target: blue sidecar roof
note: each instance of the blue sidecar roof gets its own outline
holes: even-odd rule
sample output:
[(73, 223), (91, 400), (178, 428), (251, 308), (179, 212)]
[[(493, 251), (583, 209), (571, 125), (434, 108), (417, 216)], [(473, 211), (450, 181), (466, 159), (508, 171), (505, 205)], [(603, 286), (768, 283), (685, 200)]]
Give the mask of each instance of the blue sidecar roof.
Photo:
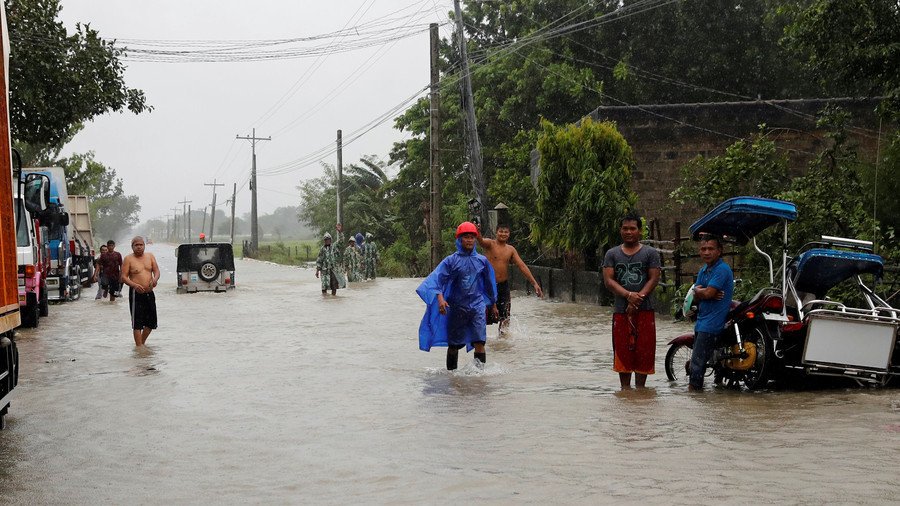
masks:
[(734, 238), (742, 246), (763, 230), (777, 224), (782, 220), (794, 221), (797, 217), (796, 206), (790, 202), (758, 197), (743, 196), (728, 199), (691, 225), (690, 230), (693, 239), (698, 240), (700, 233), (707, 233)]
[(802, 253), (796, 262), (797, 268), (793, 278), (793, 284), (798, 291), (815, 294), (822, 297), (829, 290), (839, 283), (853, 276), (864, 274), (873, 274), (880, 277), (883, 272), (883, 261), (881, 257), (872, 253), (853, 252), (819, 248), (815, 248)]

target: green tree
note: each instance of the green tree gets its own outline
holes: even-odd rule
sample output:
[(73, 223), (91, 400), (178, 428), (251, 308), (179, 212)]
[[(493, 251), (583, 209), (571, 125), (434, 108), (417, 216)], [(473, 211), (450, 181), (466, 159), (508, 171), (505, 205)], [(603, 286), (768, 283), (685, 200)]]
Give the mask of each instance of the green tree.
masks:
[(535, 220), (532, 224), (532, 240), (547, 246), (579, 251), (584, 254), (588, 268), (597, 268), (595, 256), (601, 246), (611, 245), (618, 240), (619, 219), (629, 210), (634, 208), (636, 197), (630, 186), (634, 162), (630, 148), (612, 122), (596, 122), (587, 117), (579, 124), (558, 126), (546, 121), (542, 122), (543, 133), (538, 142), (542, 170), (538, 182)]
[(119, 234), (125, 232), (137, 223), (141, 208), (138, 196), (125, 194), (122, 179), (118, 177), (116, 171), (95, 160), (93, 152), (75, 154), (68, 158), (55, 161), (53, 165), (58, 164), (64, 168), (69, 195), (87, 195), (90, 200), (91, 219), (95, 237), (119, 238)]
[(878, 96), (885, 96), (883, 111), (895, 119), (900, 119), (900, 8), (896, 0), (815, 0), (809, 7), (801, 12), (787, 31), (785, 43), (805, 58), (815, 77), (822, 85), (836, 94)]
[(9, 72), (11, 126), (13, 139), (35, 145), (60, 146), (86, 121), (107, 112), (129, 110), (136, 114), (150, 110), (143, 91), (127, 87), (124, 81), (125, 67), (121, 60), (125, 50), (115, 47), (113, 42), (104, 40), (87, 24), (78, 24), (71, 35), (58, 18), (61, 9), (60, 0), (6, 0), (11, 57)]
[(671, 197), (677, 203), (695, 206), (702, 212), (707, 212), (724, 200), (737, 196), (745, 195), (774, 198), (784, 188), (784, 184), (788, 179), (788, 160), (784, 152), (779, 152), (775, 143), (766, 137), (763, 126), (760, 133), (747, 140), (740, 140), (728, 147), (723, 155), (712, 157), (698, 156), (680, 169), (683, 184), (671, 193)]

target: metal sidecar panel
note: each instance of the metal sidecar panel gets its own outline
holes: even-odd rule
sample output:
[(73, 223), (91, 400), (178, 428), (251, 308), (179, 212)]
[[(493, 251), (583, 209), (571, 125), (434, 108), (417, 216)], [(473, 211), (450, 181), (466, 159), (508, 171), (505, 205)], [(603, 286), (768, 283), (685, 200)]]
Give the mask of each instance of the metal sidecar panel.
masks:
[(809, 314), (809, 320), (803, 357), (803, 364), (807, 366), (817, 366), (830, 369), (831, 373), (858, 370), (888, 374), (900, 323), (896, 321), (889, 321), (842, 316), (838, 314), (814, 314)]

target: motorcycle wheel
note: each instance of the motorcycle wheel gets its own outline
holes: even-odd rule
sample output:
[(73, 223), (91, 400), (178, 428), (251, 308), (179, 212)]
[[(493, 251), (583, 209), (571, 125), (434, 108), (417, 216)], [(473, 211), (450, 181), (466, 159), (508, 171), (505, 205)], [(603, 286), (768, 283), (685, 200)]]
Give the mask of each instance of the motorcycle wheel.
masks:
[(772, 339), (768, 335), (762, 328), (755, 327), (746, 340), (753, 341), (756, 346), (757, 357), (752, 367), (744, 373), (743, 384), (750, 390), (758, 390), (765, 387), (769, 380), (771, 367), (771, 362), (774, 358), (774, 352)]
[(665, 369), (667, 376), (670, 381), (682, 382), (686, 383), (689, 377), (690, 365), (692, 351), (692, 347), (685, 344), (673, 344), (669, 349), (666, 355), (665, 362)]

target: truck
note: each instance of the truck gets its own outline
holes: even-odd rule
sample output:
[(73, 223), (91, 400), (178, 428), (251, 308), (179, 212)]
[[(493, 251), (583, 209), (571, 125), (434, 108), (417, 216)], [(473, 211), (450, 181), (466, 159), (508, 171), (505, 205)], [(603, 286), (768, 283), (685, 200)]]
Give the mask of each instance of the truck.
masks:
[(13, 392), (18, 380), (19, 366), (18, 350), (14, 338), (14, 331), (21, 323), (17, 284), (17, 273), (15, 216), (13, 194), (11, 141), (9, 119), (9, 43), (4, 4), (0, 4), (0, 71), (0, 153), (0, 429), (5, 428), (5, 422)]
[(22, 168), (23, 174), (35, 174), (46, 176), (49, 180), (49, 200), (48, 209), (41, 214), (42, 221), (47, 227), (47, 238), (49, 242), (50, 256), (50, 267), (46, 282), (49, 300), (61, 302), (75, 300), (80, 297), (82, 285), (81, 269), (75, 257), (76, 247), (70, 231), (69, 215), (65, 207), (68, 202), (68, 194), (65, 175), (63, 167), (47, 167), (45, 168)]
[(91, 223), (89, 198), (85, 195), (69, 195), (67, 210), (69, 214), (69, 226), (71, 234), (71, 249), (75, 263), (79, 268), (81, 276), (81, 286), (89, 289), (93, 283), (94, 240)]
[[(40, 222), (26, 204), (24, 187), (19, 177), (15, 179), (17, 189), (14, 194), (14, 202), (16, 242), (18, 294), (22, 327), (37, 327), (40, 318), (49, 314), (49, 302), (46, 281), (49, 270), (49, 245), (45, 239), (46, 229), (42, 230)], [(35, 182), (29, 182), (33, 186)]]

